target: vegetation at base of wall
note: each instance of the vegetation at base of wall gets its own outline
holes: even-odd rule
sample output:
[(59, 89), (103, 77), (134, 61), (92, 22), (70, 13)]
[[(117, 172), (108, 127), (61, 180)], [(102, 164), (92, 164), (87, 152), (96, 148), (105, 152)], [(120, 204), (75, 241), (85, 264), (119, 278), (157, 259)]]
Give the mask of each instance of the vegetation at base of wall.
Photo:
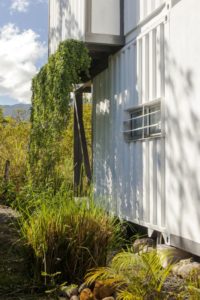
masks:
[[(71, 282), (81, 282), (87, 271), (91, 268), (99, 266), (105, 266), (107, 254), (111, 249), (118, 247), (121, 241), (121, 229), (120, 225), (116, 220), (94, 204), (93, 200), (87, 198), (75, 199), (69, 195), (64, 191), (60, 191), (54, 197), (53, 192), (39, 194), (31, 199), (35, 202), (25, 211), (23, 208), (20, 227), (24, 241), (33, 249), (35, 260), (33, 265), (37, 266), (35, 270), (35, 278), (39, 283), (45, 279), (40, 276), (42, 271), (48, 274), (53, 274), (57, 272), (61, 272), (60, 280)], [(45, 282), (48, 283), (48, 277)]]
[(171, 265), (164, 269), (161, 264), (160, 259), (156, 251), (145, 252), (139, 253), (135, 253), (131, 250), (118, 253), (112, 260), (110, 266), (103, 268), (98, 268), (90, 271), (86, 276), (86, 282), (90, 284), (98, 280), (102, 280), (106, 284), (113, 285), (117, 290), (117, 300), (123, 300), (162, 299), (166, 299), (163, 294), (162, 287), (166, 279), (169, 275), (172, 267)]
[(192, 270), (189, 275), (187, 279), (186, 277), (186, 286), (185, 291), (182, 292), (180, 296), (182, 296), (182, 298), (196, 299), (200, 299), (200, 271), (198, 270)]
[(64, 132), (69, 121), (70, 93), (74, 91), (74, 85), (81, 83), (81, 74), (88, 74), (91, 60), (88, 54), (88, 51), (83, 42), (72, 40), (61, 42), (56, 53), (50, 56), (48, 62), (40, 71), (37, 76), (33, 79), (32, 86), (32, 104), (31, 121), (32, 125), (31, 129), (30, 148), (30, 172), (33, 185), (38, 186), (52, 186), (56, 192), (59, 189), (62, 183), (62, 179), (60, 176), (60, 166), (62, 159), (60, 144), (64, 136)]

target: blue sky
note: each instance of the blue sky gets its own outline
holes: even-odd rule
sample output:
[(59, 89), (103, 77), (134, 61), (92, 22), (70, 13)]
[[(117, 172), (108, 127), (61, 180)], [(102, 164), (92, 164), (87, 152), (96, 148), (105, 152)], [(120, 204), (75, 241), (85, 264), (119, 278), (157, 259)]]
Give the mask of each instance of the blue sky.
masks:
[(41, 66), (46, 63), (47, 59), (48, 27), (48, 0), (0, 0), (0, 104), (30, 103), (31, 95), (30, 86), (31, 88), (31, 79), (38, 71)]

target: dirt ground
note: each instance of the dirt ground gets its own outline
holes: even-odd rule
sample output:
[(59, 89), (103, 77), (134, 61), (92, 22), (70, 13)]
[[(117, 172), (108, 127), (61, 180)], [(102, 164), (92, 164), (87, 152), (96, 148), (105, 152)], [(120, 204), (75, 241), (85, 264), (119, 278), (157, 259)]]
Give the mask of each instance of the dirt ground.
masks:
[(27, 255), (25, 255), (25, 250), (24, 246), (20, 240), (19, 232), (17, 228), (18, 220), (18, 215), (15, 211), (8, 207), (0, 205), (0, 299), (9, 300), (9, 299), (31, 299), (27, 295), (23, 298), (20, 295), (28, 284), (27, 271), (28, 265), (27, 260)]

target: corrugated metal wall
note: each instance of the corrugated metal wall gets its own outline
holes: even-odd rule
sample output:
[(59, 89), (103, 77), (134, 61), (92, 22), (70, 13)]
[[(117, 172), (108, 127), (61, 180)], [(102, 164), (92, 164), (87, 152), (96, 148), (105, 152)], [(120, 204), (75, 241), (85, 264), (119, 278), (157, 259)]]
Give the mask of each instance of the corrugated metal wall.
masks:
[(123, 134), (123, 122), (127, 116), (126, 109), (130, 108), (139, 104), (147, 102), (156, 98), (164, 97), (164, 39), (165, 25), (163, 20), (161, 23), (136, 39), (114, 56), (110, 58), (109, 68), (94, 79), (94, 159), (94, 178), (96, 195), (109, 205), (109, 209), (118, 215), (122, 217), (135, 222), (162, 230), (165, 226), (165, 210), (164, 149), (164, 138), (127, 143), (124, 139)]
[(62, 31), (60, 20), (61, 22), (60, 15), (60, 4), (58, 0), (49, 0), (49, 54), (51, 54), (55, 52), (61, 39), (61, 29)]
[(124, 17), (125, 23), (125, 34), (126, 34), (132, 30), (141, 22), (146, 18), (153, 12), (163, 4), (165, 3), (165, 0), (124, 0), (125, 6), (125, 19)]
[(68, 39), (74, 39), (83, 40), (84, 33), (85, 29), (85, 0), (49, 0), (49, 50), (50, 54), (54, 53), (56, 50), (60, 41)]

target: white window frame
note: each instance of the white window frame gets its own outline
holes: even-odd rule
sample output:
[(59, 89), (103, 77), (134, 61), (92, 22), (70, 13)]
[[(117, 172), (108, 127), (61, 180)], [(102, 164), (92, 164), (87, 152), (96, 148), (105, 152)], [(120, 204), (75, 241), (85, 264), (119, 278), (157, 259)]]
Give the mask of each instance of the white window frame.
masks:
[[(148, 102), (141, 105), (136, 106), (127, 110), (127, 118), (123, 123), (123, 134), (126, 141), (131, 142), (131, 141), (135, 142), (141, 140), (156, 138), (160, 138), (162, 135), (162, 117), (161, 104), (161, 100), (160, 98), (153, 101)], [(150, 116), (154, 115), (156, 114), (160, 114), (160, 118), (158, 122), (156, 123), (150, 123)], [(134, 123), (132, 123), (136, 120), (140, 120), (141, 118), (141, 121), (139, 125), (137, 125), (134, 129)], [(157, 132), (151, 133), (151, 128), (154, 128), (157, 127)], [(151, 109), (157, 107), (159, 108), (154, 111), (150, 112)], [(135, 135), (132, 134), (136, 132), (141, 132), (141, 134)], [(137, 115), (139, 111), (139, 115), (137, 117)], [(133, 115), (135, 114), (136, 116)]]

